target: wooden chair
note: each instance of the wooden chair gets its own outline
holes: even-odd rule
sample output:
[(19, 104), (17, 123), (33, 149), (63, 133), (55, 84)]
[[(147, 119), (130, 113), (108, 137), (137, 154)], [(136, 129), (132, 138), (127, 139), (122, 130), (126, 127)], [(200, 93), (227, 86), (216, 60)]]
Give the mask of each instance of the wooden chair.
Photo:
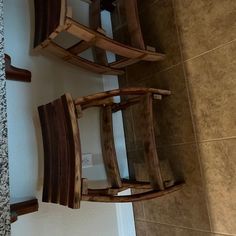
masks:
[[(44, 172), (43, 195), (43, 201), (61, 204), (73, 208), (80, 208), (80, 200), (103, 202), (129, 202), (145, 200), (163, 196), (180, 189), (184, 183), (180, 182), (167, 187), (162, 178), (158, 157), (156, 151), (153, 124), (152, 101), (157, 96), (168, 96), (170, 92), (165, 90), (150, 88), (123, 88), (78, 98), (73, 100), (70, 94), (66, 94), (54, 101), (38, 108), (41, 123), (44, 151)], [(138, 103), (145, 108), (142, 117), (144, 119), (146, 130), (143, 135), (145, 151), (145, 155), (149, 170), (150, 178), (150, 182), (139, 182), (134, 180), (122, 179), (118, 167), (113, 136), (112, 117), (112, 113), (126, 108)], [(87, 180), (82, 178), (81, 156), (81, 152), (78, 117), (81, 117), (81, 112), (86, 109), (95, 106), (100, 107), (101, 113), (101, 135), (103, 158), (109, 184), (105, 189), (89, 189)], [(117, 196), (118, 193), (129, 188), (140, 189), (144, 189), (144, 192), (125, 196)], [(121, 96), (123, 95), (134, 95), (128, 99), (119, 103), (114, 103), (111, 98), (115, 96)]]
[[(58, 56), (59, 57), (68, 62), (94, 72), (102, 74), (110, 74), (119, 75), (125, 72), (121, 69), (142, 60), (149, 61), (154, 61), (163, 60), (165, 56), (163, 54), (155, 52), (155, 49), (150, 47), (145, 47), (139, 22), (136, 0), (123, 0), (126, 11), (126, 15), (131, 42), (131, 45), (126, 45), (116, 41), (106, 36), (104, 31), (101, 27), (101, 18), (100, 14), (102, 9), (101, 5), (106, 5), (108, 1), (94, 0), (85, 2), (90, 2), (90, 28), (73, 19), (73, 9), (67, 5), (67, 0), (35, 0), (35, 36), (34, 47), (43, 49)], [(60, 35), (64, 35), (67, 33), (78, 38), (77, 42), (67, 47), (63, 47), (57, 43), (55, 39)], [(105, 51), (110, 51), (122, 57), (120, 60), (110, 63), (107, 60)], [(94, 62), (81, 57), (81, 53), (92, 47), (93, 48), (94, 56)]]

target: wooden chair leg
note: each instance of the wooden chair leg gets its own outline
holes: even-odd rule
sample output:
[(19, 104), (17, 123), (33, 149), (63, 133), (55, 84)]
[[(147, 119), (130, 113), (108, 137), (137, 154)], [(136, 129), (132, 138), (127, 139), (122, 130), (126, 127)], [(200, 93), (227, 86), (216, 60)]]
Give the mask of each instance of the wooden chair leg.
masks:
[[(89, 14), (89, 16), (90, 28), (97, 31), (100, 27), (101, 29), (101, 4), (100, 0), (93, 0), (90, 5)], [(107, 56), (106, 55), (106, 51), (100, 48), (96, 47), (92, 47), (92, 49), (94, 57), (95, 62), (96, 62), (102, 65), (108, 66)]]
[(107, 176), (109, 181), (114, 188), (120, 188), (122, 185), (117, 160), (115, 148), (113, 132), (112, 117), (112, 111), (111, 106), (107, 106), (103, 108), (101, 108), (101, 139), (102, 151), (104, 163), (106, 170)]
[(143, 114), (141, 114), (142, 126), (145, 130), (143, 128), (143, 135), (144, 153), (149, 173), (151, 185), (152, 185), (153, 189), (157, 189), (164, 190), (164, 184), (160, 168), (160, 165), (156, 149), (155, 137), (153, 123), (153, 109), (152, 104), (153, 100), (152, 95), (153, 94), (149, 93), (145, 95), (144, 95), (140, 104), (143, 108)]

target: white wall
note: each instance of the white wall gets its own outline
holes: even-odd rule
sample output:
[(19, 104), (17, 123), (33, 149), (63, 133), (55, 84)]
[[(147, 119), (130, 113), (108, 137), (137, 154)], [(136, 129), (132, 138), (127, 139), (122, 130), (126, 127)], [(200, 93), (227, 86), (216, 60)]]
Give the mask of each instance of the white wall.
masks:
[[(37, 186), (39, 186), (38, 180), (40, 180), (42, 167), (42, 148), (37, 111), (37, 106), (47, 102), (66, 92), (71, 92), (73, 97), (97, 92), (103, 90), (102, 78), (98, 75), (93, 74), (65, 63), (53, 57), (45, 57), (31, 52), (31, 47), (33, 40), (33, 9), (32, 0), (4, 0), (5, 16), (5, 45), (6, 51), (12, 58), (13, 64), (20, 67), (29, 69), (32, 73), (32, 83), (26, 83), (7, 81), (8, 117), (9, 149), (10, 175), (10, 182), (11, 196), (14, 198), (35, 195)], [(116, 209), (114, 204), (105, 204), (83, 203), (81, 210), (75, 211), (51, 204), (44, 204), (40, 203), (40, 208), (39, 212), (20, 217), (18, 221), (12, 225), (12, 235), (20, 236), (59, 235), (89, 235), (114, 236), (118, 235), (116, 213)], [(102, 152), (99, 144), (99, 131), (98, 114), (91, 110), (89, 115), (82, 122), (81, 127), (83, 152), (88, 152), (99, 155)]]

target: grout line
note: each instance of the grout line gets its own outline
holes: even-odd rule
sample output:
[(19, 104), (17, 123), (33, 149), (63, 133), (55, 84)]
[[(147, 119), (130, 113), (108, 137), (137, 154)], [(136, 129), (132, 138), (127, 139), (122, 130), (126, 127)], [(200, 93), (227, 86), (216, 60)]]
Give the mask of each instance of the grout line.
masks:
[[(182, 63), (183, 62), (179, 62), (175, 64), (163, 69), (159, 71), (158, 70), (153, 72), (156, 73), (154, 74), (158, 74), (172, 69), (176, 67), (181, 65)], [(137, 83), (142, 82), (143, 82), (147, 80), (149, 80), (147, 79), (153, 76), (153, 73), (151, 74), (147, 74), (149, 75), (144, 76), (141, 78), (134, 81), (135, 82), (139, 82)]]
[(226, 43), (221, 44), (214, 48), (208, 50), (204, 52), (199, 54), (199, 55), (193, 57), (185, 60), (183, 60), (183, 62), (187, 62), (198, 58), (205, 55), (206, 54), (210, 52), (214, 51), (223, 47), (232, 43), (236, 41), (236, 39), (234, 39)]
[(227, 140), (236, 139), (236, 136), (231, 136), (229, 137), (218, 138), (212, 139), (208, 139), (204, 140), (204, 139), (197, 142), (200, 143), (204, 143), (209, 142), (220, 141)]
[(187, 145), (196, 144), (196, 141), (188, 141), (190, 142), (185, 142), (170, 144), (160, 145), (156, 148), (159, 149), (169, 147), (176, 146), (180, 146)]
[(211, 234), (215, 234), (225, 236), (235, 236), (235, 234), (222, 233), (214, 232), (209, 231), (200, 229), (196, 229), (183, 226), (176, 225), (172, 224), (163, 223), (159, 222), (156, 222), (152, 220), (147, 220), (146, 220), (139, 219), (134, 221), (138, 221), (146, 223), (149, 223), (163, 225), (168, 226), (174, 228), (184, 229), (198, 232), (202, 232)]
[(181, 65), (181, 62), (179, 62), (175, 64), (163, 69), (159, 71), (156, 72), (159, 73), (167, 71), (177, 66)]
[[(157, 147), (157, 151), (159, 149), (170, 147), (181, 146), (185, 145), (189, 145), (196, 144), (196, 141), (190, 141), (188, 142), (177, 143), (171, 144), (160, 145)], [(128, 150), (128, 152), (132, 152), (143, 151), (143, 147), (141, 148), (133, 148)]]
[(193, 109), (191, 101), (192, 101), (190, 93), (190, 87), (189, 87), (187, 75), (184, 62), (182, 47), (181, 41), (181, 37), (177, 23), (177, 18), (176, 11), (175, 2), (176, 1), (172, 0), (172, 6), (174, 14), (174, 19), (177, 33), (178, 41), (180, 52), (181, 57), (182, 65), (187, 93), (189, 106), (190, 110), (191, 117), (193, 128), (196, 145), (196, 148), (199, 165), (201, 177), (201, 181), (203, 185), (203, 188), (205, 201), (209, 223), (210, 229), (212, 233), (213, 229), (212, 222), (210, 212), (210, 207), (209, 203), (210, 203), (207, 192), (206, 181), (203, 169), (202, 162), (201, 164), (200, 148), (198, 142), (197, 130), (195, 122), (193, 113)]

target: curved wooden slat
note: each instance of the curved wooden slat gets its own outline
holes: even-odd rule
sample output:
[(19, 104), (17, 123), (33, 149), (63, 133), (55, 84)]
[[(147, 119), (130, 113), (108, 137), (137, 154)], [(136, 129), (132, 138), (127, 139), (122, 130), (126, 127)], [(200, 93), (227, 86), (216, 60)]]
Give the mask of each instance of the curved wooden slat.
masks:
[(153, 109), (152, 104), (153, 100), (152, 95), (151, 93), (148, 93), (143, 96), (139, 105), (142, 107), (142, 111), (140, 115), (140, 119), (142, 122), (141, 128), (142, 132), (142, 136), (144, 148), (144, 154), (145, 158), (148, 168), (148, 173), (150, 177), (150, 181), (153, 189), (159, 190), (164, 190), (164, 184), (161, 171), (160, 169), (160, 165), (156, 148), (155, 135), (153, 121)]
[(64, 0), (49, 0), (51, 1), (45, 0), (34, 0), (35, 10), (35, 31), (34, 46), (36, 47), (46, 40), (47, 39), (48, 39), (51, 34), (56, 31), (56, 30), (60, 24), (61, 10)]
[(138, 95), (150, 93), (155, 94), (165, 95), (169, 95), (172, 93), (168, 90), (165, 90), (153, 88), (135, 87), (130, 87), (128, 88), (124, 88), (107, 91), (86, 96), (75, 99), (75, 105), (81, 105), (97, 100), (104, 99), (110, 97), (124, 95)]
[[(125, 0), (122, 2), (124, 5), (126, 14), (127, 24), (132, 46), (141, 49), (145, 50), (145, 46), (142, 33), (140, 24), (139, 19), (138, 9), (137, 4), (137, 0)], [(133, 10), (130, 10), (131, 9)]]
[(43, 188), (42, 201), (45, 202), (50, 202), (51, 198), (51, 188), (52, 184), (50, 172), (51, 171), (52, 161), (51, 156), (52, 150), (50, 145), (50, 141), (51, 137), (50, 138), (49, 120), (47, 116), (47, 112), (46, 111), (45, 106), (39, 106), (38, 109), (41, 126), (42, 135), (44, 152), (44, 177)]
[(122, 185), (119, 170), (116, 154), (113, 131), (112, 118), (112, 107), (110, 106), (106, 106), (101, 108), (101, 142), (103, 158), (108, 180), (113, 188), (120, 188)]
[(59, 176), (58, 174), (59, 182), (59, 201), (61, 205), (65, 205), (65, 207), (68, 203), (69, 187), (69, 162), (70, 160), (69, 155), (70, 155), (69, 150), (69, 146), (67, 137), (68, 135), (68, 131), (66, 126), (66, 122), (64, 110), (63, 105), (61, 99), (58, 99), (53, 102), (53, 104), (55, 108), (56, 118), (55, 122), (56, 130), (59, 132), (57, 141), (58, 141), (57, 150), (57, 156), (59, 164)]
[(86, 41), (90, 41), (96, 38), (95, 45), (96, 46), (105, 50), (110, 51), (118, 55), (128, 58), (137, 59), (142, 58), (142, 60), (151, 61), (157, 61), (165, 59), (165, 55), (160, 53), (157, 53), (145, 50), (138, 49), (118, 42), (95, 31), (90, 29), (87, 27), (79, 23), (68, 17), (66, 19), (66, 31), (79, 38)]
[(125, 72), (124, 71), (116, 69), (114, 69), (110, 67), (101, 65), (85, 59), (78, 56), (74, 55), (68, 51), (64, 49), (56, 44), (52, 42), (51, 42), (45, 46), (44, 49), (45, 49), (51, 53), (72, 64), (79, 66), (83, 68), (91, 71), (97, 73), (102, 74), (121, 75)]
[(65, 116), (66, 124), (68, 127), (68, 137), (67, 137), (69, 144), (69, 166), (70, 170), (69, 175), (69, 199), (68, 206), (72, 208), (79, 208), (82, 194), (82, 180), (81, 151), (81, 146), (80, 141), (79, 128), (75, 112), (75, 107), (73, 101), (73, 100), (70, 94), (66, 94), (61, 97), (61, 98), (65, 113)]
[(138, 201), (149, 200), (155, 198), (161, 197), (176, 191), (181, 189), (185, 184), (184, 182), (180, 182), (182, 183), (177, 183), (177, 184), (173, 186), (161, 191), (155, 190), (149, 191), (142, 193), (135, 194), (123, 196), (119, 196), (101, 195), (95, 195), (89, 194), (91, 195), (84, 195), (82, 196), (82, 200), (86, 201), (101, 202), (134, 202)]

